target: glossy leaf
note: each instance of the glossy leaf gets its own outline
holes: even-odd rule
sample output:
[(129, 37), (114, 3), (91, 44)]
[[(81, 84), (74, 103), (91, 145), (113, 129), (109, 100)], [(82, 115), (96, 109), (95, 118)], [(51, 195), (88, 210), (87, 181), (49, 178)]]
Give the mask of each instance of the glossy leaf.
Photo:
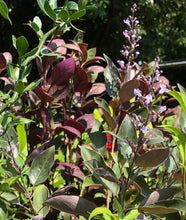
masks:
[(28, 85), (25, 87), (24, 92), (31, 91), (29, 90), (34, 90), (40, 83), (42, 80), (42, 78), (34, 82), (32, 82)]
[(106, 61), (107, 59), (107, 65), (104, 72), (104, 76), (105, 80), (106, 90), (109, 96), (113, 98), (117, 98), (120, 87), (119, 80), (119, 74), (117, 68), (110, 59), (111, 58), (109, 58), (105, 55), (104, 54)]
[(0, 12), (1, 16), (8, 20), (10, 23), (11, 25), (12, 23), (9, 17), (9, 12), (8, 8), (6, 4), (3, 0), (0, 0)]
[(30, 170), (29, 175), (30, 183), (31, 181), (32, 185), (37, 185), (43, 182), (47, 179), (51, 168), (54, 162), (54, 157), (55, 149), (54, 145), (43, 152), (33, 160)]
[(138, 209), (143, 212), (148, 212), (153, 214), (160, 215), (172, 213), (178, 212), (179, 211), (186, 212), (186, 202), (184, 200), (178, 199), (173, 199), (169, 200), (166, 200), (160, 201), (156, 203), (150, 205), (144, 206), (139, 206), (139, 208)]
[(49, 207), (43, 207), (43, 203), (48, 197), (49, 191), (48, 193), (48, 188), (44, 185), (40, 185), (38, 186), (34, 189), (33, 196), (33, 205), (36, 211), (37, 211), (39, 215), (45, 216), (47, 215), (49, 211)]
[(139, 83), (138, 79), (133, 79), (129, 81), (125, 83), (124, 83), (119, 92), (119, 95), (120, 99), (123, 103), (129, 101), (130, 101), (130, 99), (134, 97), (134, 89), (139, 87)]
[(152, 149), (145, 153), (141, 155), (136, 157), (135, 160), (136, 165), (139, 167), (155, 167), (159, 165), (165, 161), (168, 157), (170, 153), (169, 150), (169, 148), (155, 148), (153, 149)]
[[(128, 212), (127, 213), (123, 219), (121, 220), (131, 220), (136, 219), (136, 217), (141, 213), (137, 210), (135, 209), (133, 210), (132, 210)], [(137, 217), (137, 219), (138, 219), (138, 218)]]
[(92, 210), (96, 208), (96, 206), (93, 202), (82, 197), (71, 195), (59, 195), (61, 196), (57, 196), (47, 199), (44, 203), (44, 205), (50, 206), (53, 208), (58, 210), (76, 215), (85, 216), (89, 216), (89, 214)]

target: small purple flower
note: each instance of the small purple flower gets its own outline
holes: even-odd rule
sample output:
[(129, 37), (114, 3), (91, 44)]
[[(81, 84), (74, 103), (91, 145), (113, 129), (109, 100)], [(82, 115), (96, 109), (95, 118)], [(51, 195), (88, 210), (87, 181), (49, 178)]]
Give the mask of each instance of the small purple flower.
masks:
[(124, 54), (126, 57), (129, 55), (129, 51), (127, 50), (126, 51), (125, 49)]
[(136, 51), (136, 56), (137, 56), (141, 53), (139, 51)]
[(129, 37), (128, 32), (126, 29), (124, 32), (123, 30), (123, 36), (124, 34), (125, 38), (128, 38)]
[(130, 22), (129, 18), (125, 19), (122, 21), (129, 26), (130, 26)]
[(167, 107), (165, 106), (161, 106), (159, 112), (160, 114), (165, 111), (166, 111)]
[(124, 68), (124, 66), (125, 62), (122, 60), (118, 60), (117, 63), (121, 66), (119, 67)]
[(149, 132), (149, 130), (146, 126), (142, 126), (140, 130), (144, 135), (146, 133)]
[(145, 102), (146, 104), (150, 104), (152, 101), (152, 95), (150, 94), (147, 95), (143, 98), (145, 98)]
[(139, 88), (135, 88), (134, 91), (134, 95), (138, 96), (139, 97), (143, 96), (142, 95), (141, 90)]
[(166, 92), (170, 92), (172, 90), (167, 89), (166, 85), (164, 84), (160, 85), (159, 95), (160, 94), (162, 94)]

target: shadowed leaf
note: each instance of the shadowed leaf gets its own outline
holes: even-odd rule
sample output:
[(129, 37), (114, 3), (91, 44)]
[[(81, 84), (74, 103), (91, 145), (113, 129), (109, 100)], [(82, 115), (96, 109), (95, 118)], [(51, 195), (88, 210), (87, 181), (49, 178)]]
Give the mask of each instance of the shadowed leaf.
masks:
[(63, 195), (59, 195), (61, 196), (56, 196), (49, 199), (44, 202), (44, 205), (51, 206), (51, 207), (60, 211), (66, 212), (71, 214), (83, 216), (89, 216), (89, 213), (96, 208), (96, 204), (84, 198), (77, 196)]
[(171, 187), (170, 188), (166, 188), (155, 191), (154, 191), (147, 197), (141, 202), (140, 206), (146, 206), (152, 204), (153, 204), (159, 201), (168, 199), (172, 197), (176, 194), (181, 191), (181, 188)]
[(186, 212), (186, 202), (184, 200), (178, 199), (173, 199), (171, 200), (166, 200), (160, 201), (156, 203), (150, 205), (144, 206), (139, 206), (139, 210), (143, 212), (147, 212), (158, 215), (166, 214), (170, 213), (174, 213), (180, 211)]
[(134, 97), (134, 89), (139, 87), (139, 83), (138, 79), (134, 79), (129, 81), (125, 83), (124, 83), (119, 92), (119, 95), (120, 99), (123, 103), (129, 101), (130, 101), (130, 99)]
[(169, 150), (169, 148), (156, 148), (154, 149), (153, 149), (141, 155), (136, 157), (135, 162), (138, 167), (155, 167), (159, 165), (165, 161), (168, 157), (170, 153)]

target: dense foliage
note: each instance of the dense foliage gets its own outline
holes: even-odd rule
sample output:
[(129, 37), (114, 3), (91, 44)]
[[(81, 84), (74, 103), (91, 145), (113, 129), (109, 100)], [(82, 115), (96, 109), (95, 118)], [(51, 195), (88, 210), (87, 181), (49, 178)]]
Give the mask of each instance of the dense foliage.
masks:
[[(66, 0), (63, 6), (57, 5), (57, 1), (37, 0), (39, 8), (51, 22), (51, 27), (44, 31), (42, 20), (37, 15), (27, 23), (38, 39), (38, 43), (34, 48), (30, 48), (30, 43), (25, 36), (12, 36), (12, 43), (17, 53), (15, 57), (8, 51), (0, 53), (1, 90), (0, 95), (0, 148), (1, 152), (0, 169), (0, 219), (69, 219), (73, 218), (82, 219), (119, 219), (123, 220), (142, 219), (185, 219), (186, 205), (186, 139), (185, 135), (186, 127), (186, 93), (184, 88), (178, 84), (178, 92), (171, 86), (168, 79), (162, 75), (159, 65), (159, 58), (155, 58), (150, 62), (143, 61), (140, 67), (136, 61), (140, 55), (140, 46), (143, 30), (137, 17), (137, 4), (129, 8), (130, 15), (123, 20), (124, 29), (122, 34), (126, 41), (120, 49), (121, 57), (117, 51), (118, 56), (117, 65), (105, 54), (97, 56), (96, 47), (90, 48), (84, 41), (85, 35), (75, 21), (79, 21), (90, 10), (96, 7), (85, 0), (79, 0), (78, 3)], [(0, 0), (0, 14), (11, 23), (6, 2)], [(64, 35), (73, 30), (77, 32), (73, 40), (65, 40)], [(177, 100), (177, 107), (168, 109), (165, 105), (173, 100)], [(37, 76), (35, 82), (30, 77), (35, 71)]]

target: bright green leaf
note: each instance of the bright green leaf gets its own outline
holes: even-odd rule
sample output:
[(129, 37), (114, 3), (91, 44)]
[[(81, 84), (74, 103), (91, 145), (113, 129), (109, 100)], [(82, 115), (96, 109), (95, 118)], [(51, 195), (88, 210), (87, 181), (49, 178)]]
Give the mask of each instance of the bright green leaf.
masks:
[(108, 209), (105, 207), (99, 207), (95, 209), (91, 212), (91, 213), (88, 219), (89, 220), (90, 220), (94, 217), (98, 216), (96, 215), (104, 214), (108, 215), (110, 218), (110, 220), (120, 220), (113, 214), (112, 213), (109, 209)]
[(28, 154), (27, 143), (27, 136), (25, 128), (25, 125), (23, 124), (18, 124), (16, 128), (18, 136), (19, 146), (20, 153), (24, 159), (25, 160)]
[(8, 20), (10, 23), (11, 25), (12, 23), (9, 17), (9, 12), (8, 8), (6, 4), (3, 0), (0, 0), (0, 12), (1, 16)]

